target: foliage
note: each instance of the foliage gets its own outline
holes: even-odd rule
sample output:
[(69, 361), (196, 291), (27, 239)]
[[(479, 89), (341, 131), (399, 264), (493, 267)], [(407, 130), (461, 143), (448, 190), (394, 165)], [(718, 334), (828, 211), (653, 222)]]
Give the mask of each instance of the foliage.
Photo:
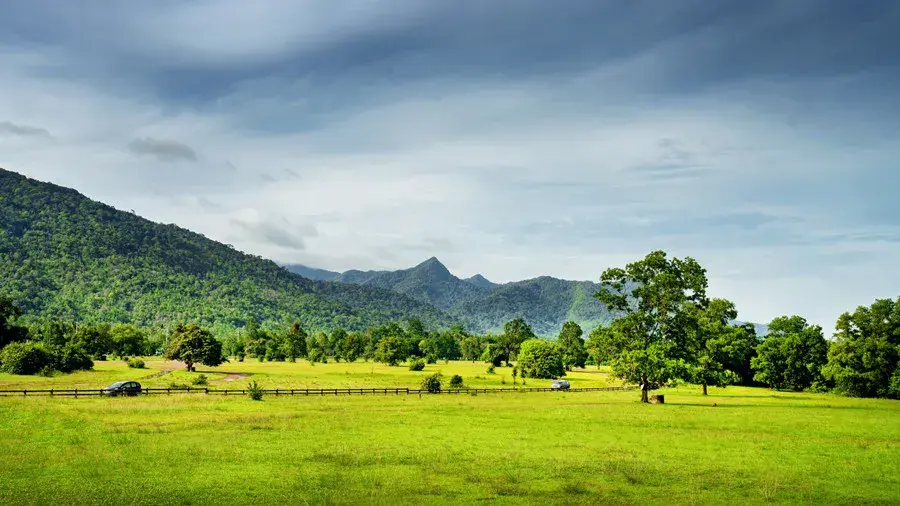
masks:
[(691, 369), (692, 380), (703, 386), (703, 394), (707, 395), (707, 386), (718, 386), (722, 387), (740, 382), (744, 361), (748, 359), (755, 343), (755, 332), (752, 327), (745, 327), (734, 326), (729, 323), (737, 317), (737, 310), (732, 302), (724, 299), (712, 299), (706, 308), (698, 312), (693, 330), (693, 345), (695, 349), (695, 359)]
[[(12, 299), (4, 295), (0, 294), (0, 350), (9, 343), (21, 341), (27, 339), (27, 328), (15, 325), (15, 320), (22, 315), (20, 308), (14, 304)], [(3, 251), (1, 247), (0, 251)]]
[(246, 390), (249, 397), (253, 400), (258, 401), (262, 401), (264, 394), (264, 389), (254, 380), (249, 382)]
[(141, 356), (149, 353), (149, 345), (146, 332), (133, 325), (127, 324), (122, 325), (116, 325), (109, 329), (110, 347), (108, 351), (117, 356)]
[(582, 337), (583, 331), (581, 327), (573, 321), (566, 321), (558, 337), (558, 345), (563, 355), (563, 363), (567, 370), (571, 370), (572, 367), (585, 367), (588, 355), (585, 346), (585, 342)]
[(195, 324), (186, 325), (179, 323), (172, 332), (169, 338), (169, 344), (164, 356), (170, 360), (176, 360), (185, 362), (188, 371), (193, 371), (195, 362), (211, 367), (219, 366), (224, 360), (222, 353), (222, 344), (212, 336), (212, 334)]
[(135, 358), (130, 358), (127, 362), (128, 367), (131, 368), (139, 369), (143, 369), (145, 368), (145, 364), (143, 360), (139, 358), (133, 357)]
[(522, 378), (528, 377), (541, 379), (558, 378), (566, 374), (563, 362), (563, 355), (559, 347), (555, 344), (542, 339), (530, 339), (522, 343), (518, 359), (518, 366), (521, 370)]
[(433, 394), (440, 393), (442, 389), (442, 374), (438, 372), (424, 378), (421, 383), (421, 389)]
[(536, 337), (531, 327), (521, 318), (516, 318), (504, 324), (504, 332), (497, 339), (498, 350), (503, 360), (509, 365), (511, 360), (515, 359), (521, 345), (525, 341)]
[[(668, 259), (665, 251), (650, 252), (643, 260), (627, 264), (625, 268), (609, 268), (602, 274), (601, 280), (604, 284), (595, 296), (610, 308), (625, 314), (610, 325), (611, 338), (606, 341), (614, 374), (628, 381), (644, 385), (650, 382), (661, 383), (689, 375), (688, 363), (693, 351), (689, 336), (696, 313), (707, 305), (706, 289), (708, 283), (705, 270), (692, 257)], [(649, 402), (646, 388), (642, 389), (642, 402)]]
[(495, 374), (495, 367), (493, 364), (489, 366), (486, 372), (489, 374)]
[(421, 359), (415, 359), (410, 361), (409, 366), (409, 370), (414, 371), (423, 371), (426, 365), (425, 362)]
[(801, 391), (822, 380), (822, 367), (827, 363), (828, 345), (818, 325), (811, 326), (800, 316), (784, 316), (776, 318), (769, 324), (767, 336), (757, 349), (757, 357), (753, 358), (752, 365), (756, 371), (755, 379), (777, 390), (786, 390)]
[(93, 368), (93, 362), (88, 354), (76, 344), (71, 342), (59, 347), (51, 348), (54, 358), (54, 368), (61, 372), (68, 373), (81, 370), (89, 370)]
[(836, 393), (861, 397), (887, 397), (900, 398), (900, 391), (893, 387), (893, 378), (900, 377), (900, 297), (896, 301), (885, 299), (876, 300), (870, 307), (859, 307), (852, 313), (843, 313), (837, 321), (835, 334), (836, 340), (831, 346), (828, 353), (828, 362), (823, 371), (825, 378), (832, 382)]
[(474, 362), (479, 359), (484, 351), (484, 345), (478, 336), (473, 335), (463, 338), (460, 344), (460, 354), (462, 359), (465, 360)]
[(454, 374), (451, 378), (449, 385), (450, 389), (459, 389), (464, 387), (463, 378), (459, 374)]
[(56, 361), (52, 352), (47, 346), (42, 343), (30, 342), (13, 342), (4, 347), (0, 352), (0, 371), (11, 374), (24, 375), (31, 375), (36, 374), (46, 367), (53, 367)]
[(405, 360), (407, 357), (403, 342), (397, 337), (392, 336), (381, 339), (378, 343), (375, 354), (374, 359), (379, 362), (394, 366)]
[(208, 385), (208, 378), (205, 374), (201, 374), (192, 380), (192, 384), (196, 386), (204, 386)]
[[(417, 318), (430, 327), (445, 327), (459, 321), (445, 312), (406, 296), (375, 287), (312, 281), (291, 273), (271, 261), (239, 251), (173, 225), (160, 225), (89, 199), (72, 190), (33, 180), (0, 168), (0, 293), (5, 293), (30, 319), (61, 320), (94, 323), (129, 323), (141, 328), (165, 328), (172, 320), (193, 321), (222, 335), (241, 327), (250, 315), (267, 325), (279, 325), (287, 318), (297, 318), (304, 328), (318, 330), (339, 327), (356, 330), (393, 321)], [(0, 340), (7, 337), (0, 327)]]

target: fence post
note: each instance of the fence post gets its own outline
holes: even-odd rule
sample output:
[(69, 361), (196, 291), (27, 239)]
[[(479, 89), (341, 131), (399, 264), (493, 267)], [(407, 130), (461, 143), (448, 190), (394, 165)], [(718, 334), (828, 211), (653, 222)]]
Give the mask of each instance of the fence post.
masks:
[(79, 389), (75, 388), (75, 398), (79, 397), (78, 396), (78, 390)]
[(24, 389), (23, 392), (23, 396), (27, 396), (27, 389)]

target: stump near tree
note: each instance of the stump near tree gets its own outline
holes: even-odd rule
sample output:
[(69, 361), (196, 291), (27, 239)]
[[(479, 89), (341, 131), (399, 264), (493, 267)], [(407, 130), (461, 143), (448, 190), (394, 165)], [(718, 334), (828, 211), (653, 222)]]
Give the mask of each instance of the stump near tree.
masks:
[(661, 395), (654, 395), (650, 396), (650, 401), (651, 403), (660, 404), (664, 404), (664, 395), (660, 394)]

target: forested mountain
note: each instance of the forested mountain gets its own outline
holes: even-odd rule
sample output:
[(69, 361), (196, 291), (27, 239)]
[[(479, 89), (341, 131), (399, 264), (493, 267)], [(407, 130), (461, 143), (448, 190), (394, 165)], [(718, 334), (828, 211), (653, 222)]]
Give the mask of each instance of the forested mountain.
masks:
[(297, 320), (308, 329), (344, 328), (355, 329), (417, 317), (430, 327), (448, 326), (459, 321), (437, 308), (398, 293), (376, 287), (313, 281), (287, 271), (271, 261), (249, 255), (176, 226), (158, 224), (92, 200), (71, 189), (36, 181), (0, 168), (0, 292), (9, 295), (29, 318), (73, 319), (90, 322), (127, 322), (145, 326), (162, 326), (171, 321), (192, 321), (223, 331), (243, 326), (249, 317), (274, 324)]
[[(599, 290), (600, 284), (583, 281), (568, 281), (547, 276), (512, 283), (496, 284), (479, 275), (466, 279), (455, 277), (437, 258), (433, 257), (412, 268), (395, 271), (366, 271), (352, 270), (342, 273), (334, 279), (342, 283), (358, 284), (383, 288), (404, 294), (448, 312), (466, 323), (474, 332), (499, 331), (507, 321), (520, 317), (526, 320), (539, 335), (556, 336), (565, 321), (572, 320), (589, 330), (610, 319), (609, 313), (592, 295)], [(316, 272), (320, 270), (302, 266), (284, 266), (289, 270), (300, 273), (304, 270)]]

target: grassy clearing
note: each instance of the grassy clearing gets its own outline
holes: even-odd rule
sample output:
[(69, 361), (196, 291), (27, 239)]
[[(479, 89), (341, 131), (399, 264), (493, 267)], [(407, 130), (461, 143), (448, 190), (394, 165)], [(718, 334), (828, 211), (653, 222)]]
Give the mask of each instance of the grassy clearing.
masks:
[[(497, 367), (494, 374), (487, 374), (487, 365), (481, 362), (456, 362), (428, 364), (423, 371), (411, 371), (404, 365), (394, 367), (372, 362), (334, 362), (312, 365), (305, 361), (285, 362), (232, 361), (213, 368), (197, 365), (197, 373), (187, 373), (179, 363), (150, 358), (145, 359), (146, 369), (129, 369), (123, 361), (95, 362), (94, 370), (47, 378), (38, 376), (21, 376), (0, 374), (0, 389), (45, 388), (102, 388), (115, 381), (124, 380), (135, 380), (148, 387), (165, 387), (172, 383), (188, 384), (201, 373), (209, 377), (209, 388), (243, 388), (252, 379), (265, 388), (296, 388), (417, 387), (425, 376), (440, 371), (448, 379), (455, 374), (462, 375), (467, 386), (482, 388), (513, 386), (512, 367)], [(606, 371), (591, 368), (570, 372), (566, 377), (574, 387), (598, 387), (622, 384), (609, 376)], [(526, 386), (549, 386), (549, 380), (527, 380)], [(153, 377), (164, 371), (169, 373), (162, 376)], [(523, 380), (518, 379), (516, 384), (521, 385)]]
[(267, 398), (261, 403), (242, 398), (176, 395), (170, 397), (97, 399), (0, 398), (0, 504), (126, 503), (467, 504), (489, 499), (499, 504), (691, 504), (828, 503), (883, 504), (900, 502), (900, 403), (807, 394), (780, 394), (758, 389), (712, 389), (710, 397), (701, 397), (697, 388), (667, 390), (667, 405), (641, 405), (635, 392), (373, 397)]

